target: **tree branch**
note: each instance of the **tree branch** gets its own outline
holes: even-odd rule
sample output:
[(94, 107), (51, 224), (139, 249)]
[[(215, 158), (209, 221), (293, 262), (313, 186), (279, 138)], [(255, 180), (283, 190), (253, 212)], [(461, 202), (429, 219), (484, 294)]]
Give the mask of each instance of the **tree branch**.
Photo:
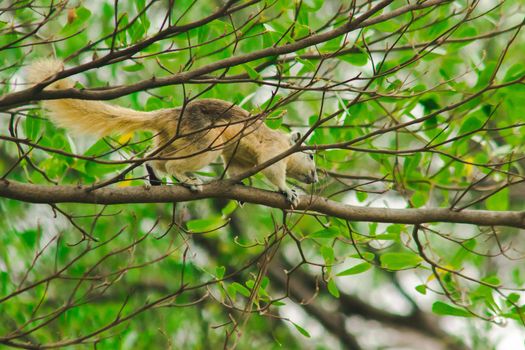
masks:
[[(133, 84), (101, 90), (91, 89), (82, 90), (74, 89), (52, 90), (42, 91), (42, 86), (38, 85), (18, 92), (14, 92), (0, 97), (0, 111), (26, 104), (30, 101), (65, 98), (77, 98), (91, 100), (110, 100), (131, 93), (157, 87), (180, 84), (203, 75), (211, 73), (218, 70), (235, 66), (260, 59), (293, 53), (299, 50), (316, 45), (345, 34), (357, 29), (372, 25), (395, 17), (401, 14), (447, 3), (450, 0), (430, 0), (423, 3), (411, 4), (378, 16), (370, 18), (375, 14), (390, 4), (393, 0), (384, 0), (377, 4), (365, 13), (358, 17), (334, 29), (324, 33), (309, 36), (296, 42), (276, 47), (270, 47), (249, 53), (220, 60), (191, 71), (181, 72), (168, 77), (147, 79)], [(45, 84), (87, 70), (87, 65), (82, 69), (76, 67), (60, 72)]]
[[(291, 209), (284, 196), (278, 193), (245, 186), (237, 185), (228, 180), (216, 181), (204, 185), (201, 192), (195, 193), (182, 186), (161, 186), (150, 188), (136, 186), (124, 188), (103, 188), (92, 190), (90, 186), (52, 186), (25, 184), (14, 181), (0, 180), (0, 197), (8, 198), (33, 203), (91, 203), (96, 204), (161, 203), (182, 202), (208, 198), (220, 198), (238, 200), (244, 202), (264, 205), (270, 207), (284, 209)], [(469, 210), (455, 211), (445, 208), (400, 209), (361, 207), (342, 204), (322, 197), (311, 195), (302, 195), (296, 210), (308, 210), (347, 220), (391, 223), (416, 224), (435, 222), (462, 223), (484, 226), (505, 226), (521, 228), (525, 228), (525, 212), (517, 211), (503, 211)]]

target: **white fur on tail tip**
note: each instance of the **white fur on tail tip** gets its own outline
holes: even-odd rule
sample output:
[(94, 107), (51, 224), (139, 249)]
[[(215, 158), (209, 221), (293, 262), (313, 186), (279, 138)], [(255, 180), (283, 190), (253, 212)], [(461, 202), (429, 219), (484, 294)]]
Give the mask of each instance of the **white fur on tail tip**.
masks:
[[(49, 118), (56, 124), (78, 134), (91, 134), (101, 136), (105, 136), (118, 133), (122, 134), (139, 130), (151, 130), (156, 131), (165, 123), (163, 118), (164, 114), (157, 112), (141, 112), (99, 101), (68, 98), (46, 100), (42, 101), (42, 105), (48, 112)], [(29, 83), (34, 84), (41, 82), (65, 69), (62, 61), (54, 59), (41, 59), (33, 62), (26, 70), (26, 79)], [(74, 80), (66, 78), (55, 82), (46, 87), (45, 90), (65, 89), (74, 87)]]
[[(43, 58), (35, 61), (26, 69), (26, 77), (27, 81), (30, 85), (34, 85), (43, 81), (61, 71), (64, 70), (64, 66), (63, 62), (57, 59), (49, 58)], [(61, 89), (73, 87), (74, 83), (68, 79), (63, 79), (52, 84), (45, 89)]]

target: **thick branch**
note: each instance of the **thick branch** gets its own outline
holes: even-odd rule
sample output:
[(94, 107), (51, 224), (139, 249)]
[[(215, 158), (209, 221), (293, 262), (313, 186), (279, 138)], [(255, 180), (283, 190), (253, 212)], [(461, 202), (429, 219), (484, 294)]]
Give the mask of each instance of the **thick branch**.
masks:
[[(25, 184), (12, 181), (0, 180), (0, 197), (35, 203), (84, 203), (107, 204), (146, 203), (161, 203), (182, 202), (208, 198), (217, 198), (232, 199), (250, 203), (259, 204), (275, 208), (290, 209), (289, 204), (281, 194), (274, 192), (233, 184), (229, 181), (217, 181), (204, 185), (201, 192), (195, 193), (182, 186), (161, 186), (150, 188), (143, 187), (111, 188), (102, 188), (93, 190), (88, 186), (52, 186)], [(400, 209), (362, 207), (346, 205), (317, 196), (303, 195), (296, 210), (308, 210), (347, 220), (391, 223), (418, 224), (434, 222), (464, 223), (485, 226), (507, 226), (521, 228), (525, 228), (525, 212), (509, 211), (468, 210), (454, 211), (446, 208)]]

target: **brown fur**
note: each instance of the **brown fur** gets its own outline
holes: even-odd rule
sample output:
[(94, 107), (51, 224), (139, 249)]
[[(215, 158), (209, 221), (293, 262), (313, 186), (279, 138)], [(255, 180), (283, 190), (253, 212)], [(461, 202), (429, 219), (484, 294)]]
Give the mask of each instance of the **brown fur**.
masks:
[[(155, 169), (174, 176), (180, 181), (193, 185), (193, 189), (198, 189), (199, 182), (187, 173), (201, 169), (222, 155), (229, 176), (236, 176), (274, 157), (289, 148), (292, 143), (289, 135), (270, 129), (259, 119), (255, 119), (245, 110), (229, 102), (216, 99), (204, 99), (192, 101), (184, 107), (143, 112), (121, 107), (98, 101), (70, 99), (46, 100), (43, 104), (50, 112), (51, 119), (59, 125), (80, 133), (88, 133), (104, 136), (117, 133), (126, 133), (138, 130), (150, 130), (156, 133), (154, 147), (162, 149), (156, 156), (171, 159), (150, 161)], [(303, 153), (296, 153), (262, 170), (263, 174), (285, 194), (292, 204), (296, 204), (297, 196), (286, 185), (286, 175), (308, 183), (316, 181), (315, 165), (311, 155)], [(40, 60), (33, 63), (28, 70), (28, 80), (34, 84), (40, 82), (62, 70), (64, 65), (59, 60)], [(73, 87), (73, 82), (67, 78), (52, 84), (45, 89), (60, 89)]]

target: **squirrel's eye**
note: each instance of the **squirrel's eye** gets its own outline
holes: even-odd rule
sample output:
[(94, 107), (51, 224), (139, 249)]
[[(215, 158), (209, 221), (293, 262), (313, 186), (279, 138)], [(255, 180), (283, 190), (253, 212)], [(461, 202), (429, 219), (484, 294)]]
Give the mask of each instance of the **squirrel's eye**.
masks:
[(309, 157), (312, 161), (314, 159), (314, 155), (313, 154), (309, 154)]

